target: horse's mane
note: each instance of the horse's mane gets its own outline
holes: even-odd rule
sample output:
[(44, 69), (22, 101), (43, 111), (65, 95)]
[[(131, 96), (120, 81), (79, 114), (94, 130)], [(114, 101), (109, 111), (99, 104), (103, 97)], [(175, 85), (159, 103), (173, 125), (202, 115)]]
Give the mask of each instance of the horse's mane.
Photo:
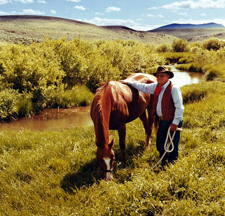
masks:
[[(95, 94), (96, 101), (97, 101), (95, 109), (96, 117), (96, 122), (98, 126), (98, 133), (101, 133), (102, 131), (102, 134), (98, 136), (98, 143), (104, 143), (106, 140), (108, 138), (104, 136), (107, 134), (108, 134), (107, 129), (104, 127), (103, 122), (103, 111), (102, 113), (103, 108), (102, 108), (104, 97), (105, 91), (107, 86), (110, 81), (109, 81), (105, 83), (100, 87), (98, 88)], [(101, 139), (103, 140), (100, 140)]]
[(105, 91), (105, 90), (107, 86), (110, 81), (109, 81), (105, 83), (101, 83), (101, 87), (98, 88), (96, 92), (96, 96), (97, 102), (98, 100), (97, 107), (98, 113), (100, 113), (101, 115), (102, 111), (102, 102)]

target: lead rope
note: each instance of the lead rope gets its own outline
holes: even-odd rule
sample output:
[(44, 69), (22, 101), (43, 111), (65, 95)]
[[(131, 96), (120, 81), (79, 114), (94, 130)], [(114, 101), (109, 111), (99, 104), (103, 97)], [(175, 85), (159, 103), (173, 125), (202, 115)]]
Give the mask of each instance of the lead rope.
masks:
[[(173, 132), (173, 134), (171, 138), (170, 128), (169, 126), (167, 133), (167, 136), (164, 144), (164, 148), (165, 152), (164, 153), (160, 159), (154, 167), (151, 168), (154, 169), (160, 164), (164, 157), (165, 157), (166, 153), (171, 153), (174, 149), (174, 147), (173, 140), (176, 133), (176, 131), (182, 131), (182, 129), (181, 128), (177, 128), (177, 130)], [(168, 138), (170, 141), (167, 145)], [(171, 151), (170, 149), (169, 149), (171, 145), (172, 145)]]

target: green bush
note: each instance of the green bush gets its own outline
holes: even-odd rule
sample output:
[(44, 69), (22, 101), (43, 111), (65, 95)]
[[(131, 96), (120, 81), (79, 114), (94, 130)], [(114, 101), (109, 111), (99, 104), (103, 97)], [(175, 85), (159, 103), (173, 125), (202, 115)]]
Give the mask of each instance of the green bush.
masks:
[(170, 44), (169, 44), (161, 44), (161, 46), (160, 44), (156, 50), (158, 52), (163, 52), (161, 53), (170, 52), (172, 49)]
[(221, 43), (219, 39), (215, 38), (211, 38), (207, 40), (204, 40), (203, 43), (203, 47), (208, 50), (214, 50), (216, 51), (220, 49), (221, 45)]
[(173, 41), (172, 48), (173, 52), (184, 52), (188, 51), (188, 43), (186, 39), (176, 39)]
[(17, 106), (18, 96), (19, 95), (17, 91), (12, 89), (5, 89), (0, 91), (0, 120), (8, 118), (15, 116), (17, 116), (18, 112)]

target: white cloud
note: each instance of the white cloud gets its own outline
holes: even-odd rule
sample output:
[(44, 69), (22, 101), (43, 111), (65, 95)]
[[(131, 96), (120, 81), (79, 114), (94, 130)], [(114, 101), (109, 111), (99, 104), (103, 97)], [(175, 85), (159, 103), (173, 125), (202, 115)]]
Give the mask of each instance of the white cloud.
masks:
[(34, 3), (34, 1), (32, 0), (13, 0), (13, 1), (18, 2), (25, 3), (23, 4), (30, 3)]
[(68, 0), (66, 1), (76, 2), (77, 3), (81, 1), (82, 0)]
[(46, 3), (46, 1), (44, 0), (38, 0), (37, 3)]
[(0, 15), (6, 15), (7, 13), (3, 11), (0, 11)]
[(86, 19), (80, 21), (82, 21), (94, 24), (100, 26), (115, 25), (130, 26), (139, 25), (139, 23), (133, 22), (135, 21), (129, 19), (125, 20), (121, 19), (108, 19), (96, 17), (90, 20)]
[(163, 18), (164, 16), (160, 14), (156, 15), (150, 14), (145, 15), (148, 17), (156, 17)]
[(149, 7), (151, 8), (147, 8), (147, 10), (155, 10), (159, 8), (156, 7)]
[(0, 0), (0, 5), (8, 4), (10, 2), (7, 0)]
[(87, 10), (82, 6), (75, 6), (74, 8), (78, 10)]
[(45, 15), (45, 12), (37, 10), (36, 11), (32, 9), (24, 9), (22, 13), (19, 14), (28, 15)]
[(188, 16), (187, 12), (182, 12), (178, 13), (178, 15), (183, 16)]
[(56, 11), (54, 10), (50, 10), (51, 14), (56, 14)]
[(104, 15), (104, 13), (95, 12), (95, 15)]
[(105, 12), (109, 12), (116, 11), (116, 12), (121, 11), (121, 9), (117, 7), (109, 7), (107, 8), (106, 8)]
[(188, 9), (208, 9), (206, 8), (213, 9), (218, 9), (225, 8), (225, 0), (219, 0), (215, 1), (211, 0), (200, 0), (196, 1), (188, 0), (187, 1), (175, 2), (172, 3), (167, 5), (162, 6), (162, 8), (171, 10)]
[(152, 14), (148, 14), (145, 16), (150, 17), (154, 17), (156, 16)]

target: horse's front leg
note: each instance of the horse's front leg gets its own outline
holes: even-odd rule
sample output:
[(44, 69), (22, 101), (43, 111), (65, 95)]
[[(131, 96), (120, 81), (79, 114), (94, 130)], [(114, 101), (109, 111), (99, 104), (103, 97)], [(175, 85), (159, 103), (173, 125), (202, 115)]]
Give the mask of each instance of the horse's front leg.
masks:
[(124, 161), (127, 160), (126, 149), (125, 143), (126, 133), (126, 127), (125, 122), (124, 124), (120, 124), (119, 129), (118, 127), (119, 140), (119, 144), (122, 151), (122, 158)]

